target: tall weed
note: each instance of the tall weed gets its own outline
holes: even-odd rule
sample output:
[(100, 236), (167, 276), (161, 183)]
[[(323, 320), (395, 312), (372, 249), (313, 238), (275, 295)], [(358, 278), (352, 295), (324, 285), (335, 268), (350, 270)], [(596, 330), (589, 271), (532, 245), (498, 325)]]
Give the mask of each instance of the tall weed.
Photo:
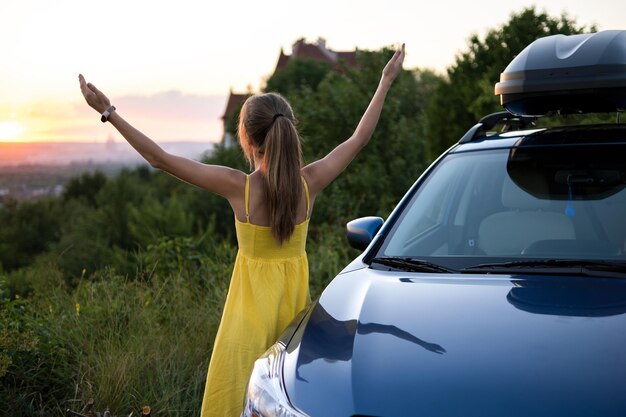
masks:
[[(223, 242), (198, 243), (186, 238), (164, 239), (141, 253), (143, 269), (135, 276), (127, 277), (110, 268), (99, 270), (88, 276), (83, 275), (72, 289), (64, 285), (44, 286), (46, 276), (59, 280), (56, 274), (42, 268), (14, 272), (10, 278), (15, 282), (22, 282), (22, 291), (28, 291), (29, 299), (16, 298), (18, 286), (9, 291), (7, 283), (3, 283), (2, 325), (0, 333), (0, 363), (10, 362), (2, 379), (1, 401), (11, 400), (6, 416), (63, 415), (66, 408), (79, 410), (82, 402), (94, 397), (98, 409), (110, 408), (115, 414), (126, 415), (149, 403), (157, 416), (183, 416), (199, 414), (207, 367), (227, 288), (235, 253), (234, 246)], [(6, 340), (20, 336), (22, 348)]]

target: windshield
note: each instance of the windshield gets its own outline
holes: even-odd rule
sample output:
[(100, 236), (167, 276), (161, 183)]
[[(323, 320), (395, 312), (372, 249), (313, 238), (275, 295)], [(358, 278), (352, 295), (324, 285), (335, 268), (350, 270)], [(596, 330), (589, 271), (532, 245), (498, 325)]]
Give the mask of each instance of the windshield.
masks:
[(456, 269), (469, 267), (487, 262), (506, 262), (532, 259), (597, 260), (625, 261), (626, 227), (626, 161), (623, 157), (626, 145), (613, 145), (537, 146), (450, 154), (435, 168), (408, 203), (385, 239), (376, 256), (385, 257), (419, 258)]

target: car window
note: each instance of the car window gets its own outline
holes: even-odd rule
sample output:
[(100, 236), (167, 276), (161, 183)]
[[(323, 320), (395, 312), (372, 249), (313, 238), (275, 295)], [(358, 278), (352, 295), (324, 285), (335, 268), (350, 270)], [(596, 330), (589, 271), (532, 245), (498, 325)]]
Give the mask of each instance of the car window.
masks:
[(613, 145), (599, 146), (559, 146), (474, 151), (447, 155), (426, 179), (409, 201), (381, 245), (378, 256), (431, 257), (468, 259), (473, 263), (479, 258), (620, 259), (624, 258), (626, 235), (626, 163), (618, 155), (624, 155), (625, 145)]

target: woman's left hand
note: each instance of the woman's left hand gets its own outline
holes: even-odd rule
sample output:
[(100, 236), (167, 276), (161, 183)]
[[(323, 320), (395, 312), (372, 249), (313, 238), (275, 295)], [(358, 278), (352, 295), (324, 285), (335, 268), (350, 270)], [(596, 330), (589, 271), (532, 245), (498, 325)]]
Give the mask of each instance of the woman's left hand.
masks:
[(383, 70), (382, 79), (387, 81), (391, 84), (402, 70), (402, 67), (405, 56), (405, 44), (403, 43), (401, 47), (396, 51)]
[(79, 74), (79, 79), (81, 91), (88, 105), (94, 109), (99, 113), (103, 113), (107, 109), (109, 108), (111, 104), (107, 96), (99, 90), (92, 84), (86, 82), (82, 74)]

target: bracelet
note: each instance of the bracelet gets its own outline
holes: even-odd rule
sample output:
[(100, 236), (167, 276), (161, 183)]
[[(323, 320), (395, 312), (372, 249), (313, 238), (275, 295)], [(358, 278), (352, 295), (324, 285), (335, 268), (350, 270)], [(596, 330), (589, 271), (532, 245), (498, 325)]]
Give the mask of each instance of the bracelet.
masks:
[(116, 107), (112, 105), (106, 109), (102, 114), (101, 118), (101, 122), (105, 123), (106, 122), (107, 122), (112, 112), (116, 110)]

